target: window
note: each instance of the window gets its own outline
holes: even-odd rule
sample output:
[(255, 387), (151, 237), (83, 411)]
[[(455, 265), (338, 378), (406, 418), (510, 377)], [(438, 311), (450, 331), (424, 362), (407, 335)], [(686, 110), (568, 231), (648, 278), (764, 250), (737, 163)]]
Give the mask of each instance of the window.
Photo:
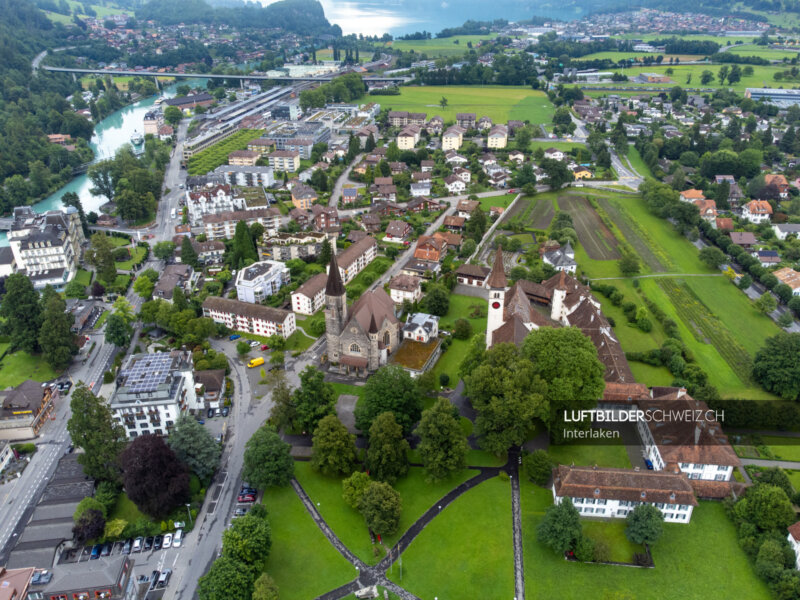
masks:
[(360, 353), (361, 351), (359, 345), (355, 343), (352, 343), (350, 346), (349, 351), (352, 352)]
[(729, 467), (727, 466), (722, 465), (718, 465), (717, 468), (718, 471), (728, 471)]
[(700, 474), (696, 473), (692, 473), (688, 475), (690, 479), (694, 479), (696, 480), (700, 479)]
[(597, 502), (598, 505), (605, 505), (607, 504), (607, 500), (605, 499), (598, 499)]
[(391, 342), (391, 336), (389, 331), (385, 331), (383, 338), (383, 342), (385, 346), (389, 346)]
[(680, 511), (687, 511), (689, 507), (687, 506), (689, 505), (680, 505), (679, 508)]
[(726, 479), (726, 475), (722, 474), (720, 474), (715, 476), (715, 480), (720, 481), (725, 481)]

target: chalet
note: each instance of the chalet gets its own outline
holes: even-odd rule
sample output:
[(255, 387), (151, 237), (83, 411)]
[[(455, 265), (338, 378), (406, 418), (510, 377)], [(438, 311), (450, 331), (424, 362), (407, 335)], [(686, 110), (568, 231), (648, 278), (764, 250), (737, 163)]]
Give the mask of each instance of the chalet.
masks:
[(456, 195), (461, 194), (466, 190), (466, 185), (463, 180), (459, 177), (451, 174), (444, 179), (444, 183), (446, 188), (451, 195)]
[(379, 202), (383, 201), (390, 202), (394, 202), (397, 198), (397, 190), (395, 185), (381, 185), (372, 191), (373, 202)]
[(466, 222), (466, 218), (461, 216), (453, 215), (449, 215), (445, 217), (443, 222), (443, 226), (447, 229), (458, 232), (463, 230)]
[(716, 229), (716, 221), (717, 215), (716, 202), (710, 199), (694, 200), (693, 203), (698, 209), (701, 218), (711, 224)]
[(740, 246), (746, 250), (750, 250), (757, 242), (755, 235), (751, 232), (732, 232), (729, 234), (731, 240), (733, 244)]
[(753, 253), (753, 255), (758, 260), (762, 267), (767, 268), (774, 266), (781, 262), (780, 256), (778, 252), (773, 250), (759, 250)]
[(770, 203), (765, 200), (753, 200), (745, 204), (742, 210), (742, 218), (752, 223), (760, 224), (771, 219), (772, 211), (773, 213)]
[(423, 173), (428, 173), (432, 172), (435, 166), (435, 160), (423, 160), (420, 164), (422, 174)]
[(488, 267), (470, 264), (465, 264), (458, 267), (456, 271), (457, 282), (461, 284), (479, 288), (483, 288), (490, 271)]
[(399, 220), (391, 220), (386, 229), (384, 240), (390, 242), (402, 242), (411, 234), (412, 229), (409, 223)]
[(693, 189), (689, 189), (681, 192), (679, 196), (680, 201), (690, 203), (699, 200), (705, 200), (705, 196), (701, 190)]
[(381, 220), (379, 216), (374, 214), (369, 214), (365, 215), (362, 215), (362, 225), (366, 231), (374, 233), (380, 231), (381, 227)]
[(432, 171), (421, 171), (419, 172), (413, 172), (411, 175), (411, 182), (419, 182), (424, 181), (431, 182), (433, 177)]
[(418, 276), (400, 274), (393, 277), (389, 283), (390, 298), (397, 304), (403, 304), (404, 301), (416, 302), (420, 300), (422, 296), (421, 284), (421, 280)]
[(785, 199), (789, 197), (789, 184), (785, 176), (781, 174), (767, 174), (765, 177), (765, 183), (767, 187), (774, 186), (776, 189), (781, 199)]
[(410, 192), (412, 197), (416, 198), (421, 197), (425, 197), (430, 196), (431, 192), (431, 180), (424, 180), (416, 182), (410, 184)]
[(476, 200), (459, 200), (456, 210), (457, 216), (462, 217), (467, 220), (469, 219), (474, 211), (480, 207), (480, 202)]
[(296, 223), (302, 230), (308, 227), (311, 221), (311, 213), (308, 211), (295, 208), (290, 211), (289, 215), (290, 219)]
[(414, 254), (414, 259), (439, 263), (444, 257), (447, 251), (447, 244), (444, 240), (435, 238), (432, 236), (427, 236), (423, 235), (418, 238)]
[(562, 161), (564, 160), (565, 156), (564, 152), (556, 148), (551, 147), (544, 151), (544, 158), (555, 160)]
[(463, 156), (459, 155), (458, 153), (452, 150), (445, 153), (445, 161), (450, 165), (459, 165), (463, 166), (469, 162), (469, 160)]
[(453, 174), (460, 178), (465, 184), (469, 184), (471, 182), (471, 178), (472, 174), (470, 170), (462, 167), (455, 167), (453, 170)]
[(800, 296), (800, 273), (788, 267), (785, 267), (772, 272), (780, 282), (789, 286), (792, 290), (792, 296)]
[(408, 170), (408, 166), (406, 163), (397, 161), (399, 162), (390, 162), (389, 164), (392, 175), (397, 175), (405, 172)]

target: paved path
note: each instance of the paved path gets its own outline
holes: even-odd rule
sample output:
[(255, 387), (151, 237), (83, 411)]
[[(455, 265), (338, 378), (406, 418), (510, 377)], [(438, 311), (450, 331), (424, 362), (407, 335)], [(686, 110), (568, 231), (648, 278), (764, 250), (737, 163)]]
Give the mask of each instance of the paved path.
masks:
[(363, 153), (356, 156), (354, 160), (349, 164), (336, 181), (329, 200), (329, 206), (336, 208), (341, 197), (344, 184), (349, 182), (349, 176), (351, 171), (354, 166), (360, 163), (363, 156)]
[(752, 465), (764, 467), (779, 467), (785, 469), (797, 470), (800, 469), (800, 462), (794, 461), (776, 460), (741, 458), (742, 465)]
[(520, 455), (518, 451), (509, 452), (509, 459), (508, 466), (514, 473), (509, 473), (511, 478), (512, 498), (512, 514), (514, 557), (515, 591), (515, 600), (525, 600), (525, 585), (523, 551), (521, 521), (520, 498), (519, 467)]

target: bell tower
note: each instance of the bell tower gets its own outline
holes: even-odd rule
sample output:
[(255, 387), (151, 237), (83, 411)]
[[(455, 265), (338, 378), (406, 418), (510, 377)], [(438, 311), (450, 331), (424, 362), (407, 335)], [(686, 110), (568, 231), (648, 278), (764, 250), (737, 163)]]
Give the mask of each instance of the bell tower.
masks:
[(339, 361), (340, 351), (340, 336), (344, 328), (347, 314), (347, 306), (346, 291), (342, 281), (335, 253), (332, 253), (325, 293), (325, 312), (326, 334), (329, 361), (335, 363)]
[(485, 284), (488, 289), (488, 301), (489, 303), (486, 336), (486, 347), (489, 348), (492, 343), (493, 332), (504, 324), (504, 311), (505, 295), (507, 288), (507, 279), (504, 270), (502, 250), (498, 247), (495, 257), (493, 266)]

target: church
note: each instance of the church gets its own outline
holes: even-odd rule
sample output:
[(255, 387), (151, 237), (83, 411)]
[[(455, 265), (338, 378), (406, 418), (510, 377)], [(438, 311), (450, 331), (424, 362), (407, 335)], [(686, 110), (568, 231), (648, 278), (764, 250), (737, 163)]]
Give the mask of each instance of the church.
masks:
[(396, 317), (394, 303), (382, 287), (364, 292), (358, 300), (348, 307), (345, 287), (342, 281), (335, 254), (331, 258), (325, 293), (325, 312), (327, 351), (328, 360), (332, 369), (337, 369), (341, 373), (365, 377), (387, 363), (390, 355), (397, 350), (402, 340), (402, 322)]
[(563, 270), (541, 284), (521, 279), (509, 288), (503, 265), (502, 251), (498, 248), (492, 269), (485, 283), (489, 301), (486, 341), (487, 348), (499, 343), (513, 343), (519, 346), (530, 331), (543, 327), (575, 326), (591, 339), (597, 350), (599, 359), (605, 366), (604, 379), (608, 382), (631, 383), (635, 381), (624, 353), (609, 322), (602, 313), (600, 303), (591, 295), (591, 290)]

